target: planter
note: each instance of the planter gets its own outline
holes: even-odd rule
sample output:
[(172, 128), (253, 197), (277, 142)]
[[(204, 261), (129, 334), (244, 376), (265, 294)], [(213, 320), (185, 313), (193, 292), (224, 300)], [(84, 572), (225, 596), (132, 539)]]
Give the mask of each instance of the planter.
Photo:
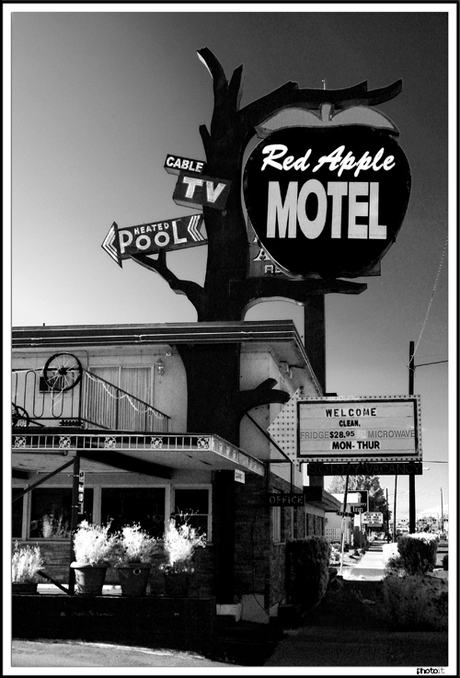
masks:
[(82, 563), (74, 562), (69, 565), (75, 570), (75, 581), (76, 585), (75, 590), (76, 594), (88, 596), (93, 596), (102, 595), (102, 590), (108, 565), (107, 564), (95, 565), (90, 565)]
[(165, 573), (165, 593), (167, 597), (187, 597), (189, 593), (190, 579), (190, 573), (186, 572), (177, 572), (175, 573)]
[(151, 567), (149, 563), (138, 562), (123, 566), (118, 566), (119, 579), (123, 596), (145, 596)]
[(37, 588), (38, 584), (31, 582), (27, 582), (23, 583), (12, 583), (12, 595), (32, 595), (37, 594)]

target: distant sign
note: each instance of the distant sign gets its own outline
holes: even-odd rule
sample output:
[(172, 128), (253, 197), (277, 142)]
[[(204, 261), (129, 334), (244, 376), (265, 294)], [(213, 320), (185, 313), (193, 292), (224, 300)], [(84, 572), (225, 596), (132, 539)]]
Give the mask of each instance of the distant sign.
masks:
[(114, 222), (101, 247), (122, 267), (122, 260), (130, 258), (130, 255), (142, 253), (147, 254), (156, 253), (162, 250), (170, 251), (198, 246), (206, 243), (207, 239), (202, 235), (201, 230), (204, 222), (202, 214), (185, 217), (121, 228)]
[(167, 173), (179, 175), (181, 171), (193, 172), (198, 173), (202, 173), (205, 166), (205, 162), (181, 157), (168, 154), (166, 158), (164, 167)]
[(382, 526), (384, 521), (383, 513), (379, 512), (366, 512), (362, 514), (362, 522), (371, 526)]
[(78, 490), (78, 513), (84, 513), (84, 502), (85, 480), (85, 471), (79, 471)]
[(298, 457), (312, 461), (336, 462), (345, 461), (355, 462), (372, 461), (419, 461), (421, 457), (421, 440), (420, 405), (419, 396), (390, 396), (384, 397), (334, 398), (307, 398), (297, 402), (298, 448)]
[(181, 171), (173, 195), (173, 199), (177, 204), (188, 207), (199, 208), (204, 206), (214, 208), (220, 210), (224, 209), (230, 189), (231, 182), (193, 173), (188, 173)]

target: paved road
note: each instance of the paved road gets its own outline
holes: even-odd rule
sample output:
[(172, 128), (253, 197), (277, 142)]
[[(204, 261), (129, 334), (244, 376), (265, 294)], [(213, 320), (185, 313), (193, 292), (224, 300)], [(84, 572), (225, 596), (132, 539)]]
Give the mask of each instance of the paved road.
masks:
[(195, 668), (224, 667), (228, 668), (234, 665), (210, 660), (199, 655), (191, 653), (168, 650), (158, 650), (101, 643), (91, 643), (78, 641), (28, 640), (12, 640), (12, 646), (11, 667), (140, 667), (191, 667)]

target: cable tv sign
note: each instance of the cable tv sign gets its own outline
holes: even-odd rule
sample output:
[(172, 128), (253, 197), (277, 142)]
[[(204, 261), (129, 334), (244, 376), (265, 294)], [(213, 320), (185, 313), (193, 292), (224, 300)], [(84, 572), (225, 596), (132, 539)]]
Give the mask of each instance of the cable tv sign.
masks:
[(332, 463), (346, 462), (352, 464), (375, 461), (380, 462), (399, 462), (420, 461), (422, 456), (421, 437), (421, 416), (419, 396), (388, 396), (382, 397), (339, 398), (308, 398), (297, 401), (297, 457), (306, 461)]
[(288, 127), (276, 130), (260, 143), (250, 155), (244, 173), (244, 192), (249, 218), (260, 243), (269, 256), (286, 274), (298, 277), (319, 276), (326, 278), (346, 277), (351, 278), (371, 274), (395, 239), (404, 219), (409, 199), (411, 182), (409, 165), (405, 155), (395, 138), (395, 131), (358, 124), (326, 124), (318, 127)]

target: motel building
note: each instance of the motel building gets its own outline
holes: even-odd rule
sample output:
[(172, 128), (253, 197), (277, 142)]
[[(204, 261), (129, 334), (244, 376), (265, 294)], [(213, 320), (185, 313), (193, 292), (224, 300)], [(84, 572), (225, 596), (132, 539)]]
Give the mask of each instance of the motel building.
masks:
[[(188, 393), (186, 373), (178, 348), (186, 343), (190, 350), (212, 350), (227, 343), (238, 346), (240, 358), (240, 390), (252, 389), (268, 379), (291, 396), (320, 397), (324, 394), (293, 321), (218, 322), (179, 324), (15, 327), (12, 336), (12, 463), (13, 487), (12, 538), (20, 543), (40, 545), (45, 561), (45, 573), (65, 586), (69, 580), (71, 510), (75, 461), (78, 457), (80, 490), (84, 489), (78, 517), (100, 525), (112, 521), (115, 529), (134, 522), (161, 539), (171, 516), (180, 513), (192, 514), (191, 522), (206, 534), (207, 548), (197, 550), (190, 595), (216, 598), (216, 614), (230, 614), (245, 620), (267, 623), (287, 600), (285, 572), (287, 540), (325, 534), (325, 511), (340, 511), (340, 502), (323, 489), (321, 482), (304, 487), (304, 475), (295, 455), (295, 414), (276, 427), (285, 404), (273, 402), (255, 407), (241, 416), (238, 447), (212, 430), (189, 431), (187, 419)], [(154, 566), (150, 576), (150, 595), (165, 595), (162, 575)], [(105, 584), (119, 584), (116, 570), (109, 568)], [(299, 495), (298, 503), (279, 500), (277, 495)], [(206, 376), (206, 385), (220, 378), (218, 373)]]

